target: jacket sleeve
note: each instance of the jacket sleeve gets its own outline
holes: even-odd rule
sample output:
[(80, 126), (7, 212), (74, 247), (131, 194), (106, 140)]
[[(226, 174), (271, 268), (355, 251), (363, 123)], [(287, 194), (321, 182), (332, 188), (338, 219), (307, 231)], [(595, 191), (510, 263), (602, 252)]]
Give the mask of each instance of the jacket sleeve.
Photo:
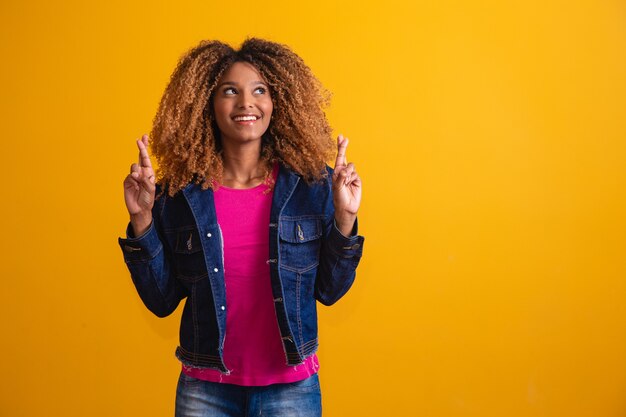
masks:
[(344, 236), (337, 227), (334, 218), (334, 209), (331, 184), (332, 178), (332, 171), (329, 167), (328, 183), (329, 191), (326, 199), (324, 232), (322, 238), (319, 265), (315, 285), (315, 298), (325, 305), (332, 305), (342, 297), (353, 284), (356, 274), (356, 269), (362, 256), (364, 237), (358, 234), (358, 220), (356, 220), (350, 236)]
[(165, 317), (172, 313), (184, 296), (183, 290), (177, 282), (171, 259), (171, 253), (160, 233), (160, 219), (159, 215), (163, 207), (166, 197), (164, 194), (155, 204), (152, 211), (153, 219), (147, 231), (139, 237), (134, 237), (132, 227), (129, 222), (126, 232), (127, 238), (118, 238), (118, 242), (122, 250), (125, 262), (129, 270), (134, 284), (145, 306), (158, 317)]

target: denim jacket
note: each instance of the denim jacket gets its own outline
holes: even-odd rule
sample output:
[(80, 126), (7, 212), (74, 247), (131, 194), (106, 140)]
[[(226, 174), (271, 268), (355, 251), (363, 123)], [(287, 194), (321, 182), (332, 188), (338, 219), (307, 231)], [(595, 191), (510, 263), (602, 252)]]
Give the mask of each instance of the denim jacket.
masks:
[[(140, 237), (133, 237), (132, 226), (128, 225), (126, 239), (118, 238), (125, 261), (137, 290), (145, 306), (160, 318), (172, 313), (182, 299), (187, 298), (182, 315), (180, 330), (180, 343), (175, 354), (186, 366), (217, 369), (224, 373), (230, 373), (223, 359), (227, 311), (224, 275), (223, 238), (216, 216), (212, 189), (202, 190), (198, 184), (190, 184), (172, 198), (165, 193), (156, 200), (152, 210), (153, 220), (148, 230)], [(345, 236), (335, 226), (331, 185), (332, 169), (327, 167), (327, 177), (320, 183), (306, 184), (296, 173), (281, 165), (275, 185), (268, 228), (270, 276), (277, 321), (282, 339), (287, 365), (296, 365), (315, 352), (318, 346), (316, 300), (326, 305), (331, 305), (344, 295), (353, 283), (356, 269), (362, 254), (364, 238), (358, 235), (356, 221), (350, 238)]]

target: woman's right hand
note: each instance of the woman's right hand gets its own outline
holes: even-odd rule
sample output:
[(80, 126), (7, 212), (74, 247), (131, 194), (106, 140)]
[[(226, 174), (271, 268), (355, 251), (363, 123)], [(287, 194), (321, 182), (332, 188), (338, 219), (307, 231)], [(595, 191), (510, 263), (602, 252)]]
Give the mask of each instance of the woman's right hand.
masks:
[(124, 179), (124, 196), (127, 209), (130, 215), (130, 220), (136, 238), (141, 235), (149, 228), (152, 221), (152, 208), (154, 204), (155, 196), (155, 176), (147, 149), (148, 145), (148, 136), (144, 134), (141, 139), (137, 139), (137, 145), (139, 149), (139, 163), (133, 163), (130, 168), (130, 174)]

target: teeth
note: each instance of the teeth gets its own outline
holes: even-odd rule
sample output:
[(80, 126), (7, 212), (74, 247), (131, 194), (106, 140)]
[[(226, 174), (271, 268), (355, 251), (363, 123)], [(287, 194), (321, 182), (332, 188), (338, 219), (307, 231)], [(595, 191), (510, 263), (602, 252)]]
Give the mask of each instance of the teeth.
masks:
[(252, 121), (257, 120), (257, 117), (255, 116), (238, 116), (233, 119), (236, 121)]

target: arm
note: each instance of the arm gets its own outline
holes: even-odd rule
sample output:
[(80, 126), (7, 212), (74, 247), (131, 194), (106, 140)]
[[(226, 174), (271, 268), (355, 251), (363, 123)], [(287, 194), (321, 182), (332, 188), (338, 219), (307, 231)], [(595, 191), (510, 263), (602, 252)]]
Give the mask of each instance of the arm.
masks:
[[(153, 210), (153, 219), (145, 233), (138, 237), (134, 237), (132, 226), (129, 222), (127, 229), (127, 238), (119, 238), (118, 241), (123, 253), (124, 259), (136, 289), (145, 306), (158, 317), (165, 317), (173, 312), (185, 295), (183, 290), (176, 280), (171, 261), (171, 252), (160, 235), (158, 228), (159, 218), (156, 214), (163, 203), (157, 202)], [(165, 199), (164, 195), (161, 200)]]
[(334, 170), (328, 168), (329, 188), (326, 201), (325, 210), (326, 220), (320, 253), (320, 263), (315, 285), (315, 297), (326, 306), (334, 303), (346, 293), (354, 281), (358, 264), (362, 255), (364, 237), (358, 235), (358, 229), (357, 212), (360, 205), (361, 195), (361, 181), (352, 163), (348, 164), (345, 156), (348, 140), (340, 135), (337, 142), (338, 146), (338, 152)]
[[(320, 253), (320, 264), (318, 268), (315, 285), (315, 298), (325, 305), (332, 305), (346, 293), (353, 284), (356, 274), (356, 269), (362, 256), (364, 237), (357, 235), (358, 230), (358, 220), (356, 220), (350, 237), (344, 236), (339, 230), (334, 219), (334, 209), (331, 209), (329, 219), (326, 223)], [(329, 197), (329, 199), (332, 207), (332, 202)]]
[[(118, 242), (123, 252), (125, 261), (137, 290), (146, 307), (160, 318), (172, 313), (184, 295), (171, 268), (171, 251), (164, 245), (160, 225), (161, 214), (165, 205), (166, 195), (155, 202), (156, 186), (151, 162), (147, 150), (148, 138), (145, 134), (137, 143), (139, 150), (139, 162), (131, 165), (131, 171), (124, 181), (124, 193), (125, 201), (131, 220), (127, 228), (127, 238), (119, 238)], [(134, 232), (142, 234), (136, 237)]]

